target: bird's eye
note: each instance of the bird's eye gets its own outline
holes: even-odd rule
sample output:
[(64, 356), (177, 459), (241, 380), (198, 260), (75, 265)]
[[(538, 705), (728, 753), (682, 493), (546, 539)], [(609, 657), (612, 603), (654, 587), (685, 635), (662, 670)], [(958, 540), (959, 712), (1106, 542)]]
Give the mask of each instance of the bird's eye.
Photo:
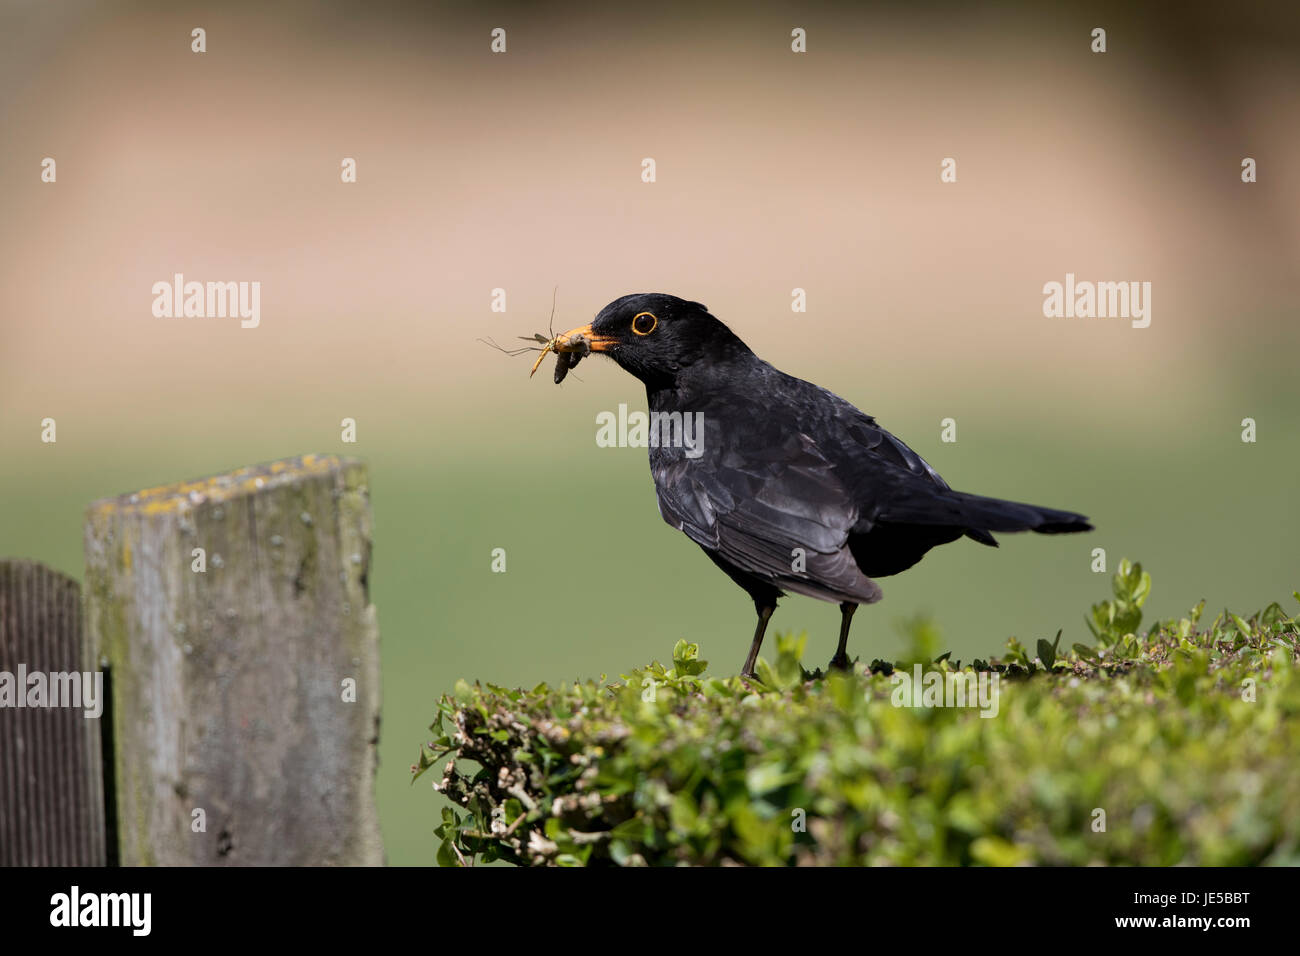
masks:
[(656, 329), (658, 321), (657, 317), (649, 312), (642, 312), (633, 317), (632, 324), (632, 331), (636, 334), (642, 336), (648, 335)]

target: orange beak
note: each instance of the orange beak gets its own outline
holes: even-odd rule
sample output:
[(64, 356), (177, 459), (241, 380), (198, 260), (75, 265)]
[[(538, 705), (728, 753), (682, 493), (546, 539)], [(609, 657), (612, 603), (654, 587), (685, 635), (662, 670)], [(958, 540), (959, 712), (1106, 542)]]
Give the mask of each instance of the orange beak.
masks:
[(608, 336), (603, 336), (593, 333), (591, 324), (587, 324), (557, 335), (553, 347), (556, 352), (573, 352), (588, 349), (593, 352), (603, 352), (616, 343), (618, 339)]
[(591, 352), (604, 352), (618, 342), (616, 338), (594, 334), (591, 325), (587, 324), (557, 335), (543, 347), (530, 372), (530, 377), (534, 374), (548, 352), (566, 353), (581, 352), (585, 355)]

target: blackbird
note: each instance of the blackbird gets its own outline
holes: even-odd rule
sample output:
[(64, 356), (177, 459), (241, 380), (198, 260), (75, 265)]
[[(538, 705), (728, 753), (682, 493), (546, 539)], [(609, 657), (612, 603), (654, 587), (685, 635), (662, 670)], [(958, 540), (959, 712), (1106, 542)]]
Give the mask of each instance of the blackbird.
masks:
[(649, 460), (662, 518), (697, 543), (752, 599), (759, 617), (742, 674), (752, 676), (769, 618), (786, 590), (840, 604), (840, 639), (830, 667), (848, 669), (847, 638), (857, 605), (877, 602), (883, 594), (874, 580), (913, 567), (931, 548), (965, 537), (996, 547), (992, 532), (1068, 533), (1092, 530), (1087, 518), (1080, 514), (955, 491), (914, 451), (853, 405), (825, 389), (784, 373), (763, 360), (700, 303), (658, 293), (625, 295), (608, 304), (591, 323), (555, 337), (557, 353), (604, 353), (644, 384), (652, 421)]

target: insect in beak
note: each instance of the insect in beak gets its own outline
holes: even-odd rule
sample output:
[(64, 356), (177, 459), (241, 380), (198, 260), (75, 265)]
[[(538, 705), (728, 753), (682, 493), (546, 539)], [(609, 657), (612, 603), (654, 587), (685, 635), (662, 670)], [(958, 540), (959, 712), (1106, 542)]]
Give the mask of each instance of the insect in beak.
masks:
[(562, 380), (569, 369), (573, 367), (584, 357), (590, 354), (592, 349), (587, 337), (580, 332), (574, 333), (561, 333), (548, 340), (540, 335), (535, 335), (536, 339), (544, 345), (530, 372), (530, 378), (534, 374), (542, 361), (549, 352), (555, 352), (559, 358), (555, 380), (557, 384)]
[(531, 336), (517, 336), (521, 341), (538, 343), (514, 349), (503, 348), (489, 338), (478, 340), (509, 355), (518, 355), (530, 350), (540, 352), (530, 371), (530, 378), (534, 375), (546, 355), (553, 352), (558, 356), (553, 381), (559, 385), (571, 370), (584, 358), (594, 352), (607, 351), (610, 346), (617, 344), (616, 339), (595, 333), (590, 324), (557, 334), (553, 330), (554, 302), (553, 298), (552, 313), (547, 335), (536, 333)]

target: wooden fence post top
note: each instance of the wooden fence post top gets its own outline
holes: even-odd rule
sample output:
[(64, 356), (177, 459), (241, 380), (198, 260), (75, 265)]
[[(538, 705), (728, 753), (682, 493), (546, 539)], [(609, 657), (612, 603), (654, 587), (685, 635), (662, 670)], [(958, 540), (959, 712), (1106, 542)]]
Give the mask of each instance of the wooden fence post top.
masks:
[(86, 513), (89, 518), (110, 513), (131, 513), (146, 516), (169, 514), (207, 503), (220, 503), (294, 483), (303, 477), (365, 466), (359, 460), (331, 455), (306, 454), (298, 457), (243, 467), (233, 471), (198, 479), (182, 481), (97, 500), (90, 505)]
[(121, 861), (127, 865), (350, 865), (382, 863), (383, 851), (373, 793), (380, 712), (379, 634), (376, 610), (369, 597), (372, 523), (366, 465), (355, 459), (309, 454), (103, 499), (89, 505), (84, 526), (86, 618), (91, 643), (110, 663), (112, 681), (116, 813)]

